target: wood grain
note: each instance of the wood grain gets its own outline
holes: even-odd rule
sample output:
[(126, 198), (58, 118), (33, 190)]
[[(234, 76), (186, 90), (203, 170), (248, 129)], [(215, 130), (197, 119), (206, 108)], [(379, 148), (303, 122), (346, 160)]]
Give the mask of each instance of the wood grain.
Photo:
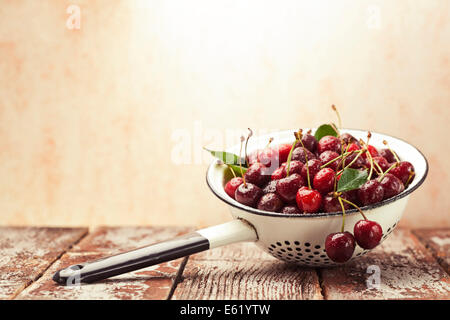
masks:
[(413, 231), (413, 232), (426, 247), (433, 255), (448, 274), (450, 274), (450, 229), (418, 229)]
[[(326, 299), (450, 299), (450, 278), (431, 255), (411, 232), (403, 229), (396, 229), (388, 239), (370, 253), (339, 268), (327, 268), (320, 271), (322, 282), (323, 292)], [(380, 287), (367, 288), (366, 280), (374, 280), (372, 272), (367, 273), (370, 266), (378, 267), (380, 271)]]
[(252, 243), (245, 243), (231, 245), (191, 256), (188, 261), (183, 274), (183, 280), (177, 285), (172, 299), (191, 299), (195, 300), (206, 299), (223, 299), (227, 300), (242, 299), (263, 299), (267, 300), (276, 299), (322, 299), (318, 276), (314, 269), (302, 268), (279, 261), (258, 248)]
[(36, 279), (57, 259), (76, 242), (84, 236), (87, 232), (87, 228), (33, 228), (5, 227), (0, 229), (0, 299), (12, 299), (29, 284)]
[(177, 260), (132, 272), (91, 284), (83, 284), (79, 286), (68, 287), (55, 284), (50, 277), (58, 270), (74, 264), (90, 261), (147, 245), (177, 236), (188, 231), (188, 228), (163, 228), (127, 227), (125, 228), (97, 228), (58, 261), (35, 283), (30, 286), (16, 298), (21, 299), (99, 299), (103, 300), (130, 299), (167, 299), (175, 280), (182, 259)]

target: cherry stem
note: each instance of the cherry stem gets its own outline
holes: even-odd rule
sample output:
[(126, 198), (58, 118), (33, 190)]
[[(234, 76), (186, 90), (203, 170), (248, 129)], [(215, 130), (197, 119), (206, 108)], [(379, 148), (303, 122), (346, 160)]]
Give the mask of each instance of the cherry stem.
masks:
[(344, 205), (343, 205), (341, 197), (338, 197), (338, 200), (341, 206), (343, 214), (342, 224), (341, 228), (341, 232), (344, 232), (345, 222), (345, 215), (346, 217), (345, 210)]
[(381, 182), (387, 173), (397, 166), (397, 163), (395, 163), (390, 167), (380, 176), (378, 181)]
[(322, 169), (326, 167), (330, 164), (338, 160), (343, 158), (344, 157), (360, 151), (361, 150), (354, 150), (354, 151), (343, 153), (345, 154), (342, 154), (330, 161), (325, 164), (321, 165), (320, 168)]
[(286, 172), (286, 177), (288, 177), (289, 176), (290, 164), (292, 156), (292, 154), (296, 144), (297, 144), (298, 140), (296, 139), (293, 144), (289, 153), (287, 161)]
[(342, 123), (340, 115), (338, 111), (337, 110), (336, 106), (333, 103), (332, 106), (331, 106), (333, 110), (336, 114), (338, 119), (339, 127), (340, 128), (342, 128)]
[(355, 207), (361, 214), (365, 220), (368, 220), (364, 213), (363, 212), (357, 205), (350, 201), (343, 198), (339, 198), (339, 199), (343, 199), (341, 200)]
[(310, 178), (308, 162), (307, 151), (302, 141), (302, 130), (300, 129), (298, 133), (298, 139), (301, 144), (304, 151), (305, 157), (305, 161), (307, 176), (307, 180), (309, 189), (313, 189), (311, 187)]
[(273, 143), (274, 138), (272, 137), (270, 138), (269, 139), (268, 143), (265, 147), (265, 149), (268, 148), (271, 143), (272, 141)]
[(235, 179), (236, 177), (236, 175), (233, 169), (232, 168), (228, 163), (227, 166), (230, 170), (232, 173), (234, 177)]
[(391, 148), (386, 140), (383, 140), (383, 144), (386, 145), (391, 152), (395, 158), (397, 163), (401, 162), (400, 161), (400, 160), (397, 155)]
[(336, 126), (332, 123), (330, 123), (330, 125), (339, 137), (340, 135), (338, 128), (336, 128)]
[(336, 173), (336, 177), (337, 176), (342, 173), (342, 172), (353, 164), (365, 151), (366, 150), (356, 150), (353, 152), (358, 152), (358, 155), (347, 165), (341, 170)]
[(247, 154), (247, 145), (250, 138), (253, 135), (253, 131), (249, 128), (248, 127), (249, 133), (246, 140), (245, 145), (245, 159), (247, 167), (249, 166)]
[(382, 174), (383, 174), (383, 170), (382, 169), (376, 161), (374, 161), (374, 164), (376, 168), (375, 168), (377, 172), (377, 173)]
[[(242, 169), (242, 159), (241, 155), (242, 153), (242, 149), (243, 143), (245, 139), (242, 135), (241, 137), (241, 141), (239, 157), (239, 165), (241, 173), (241, 175), (243, 179), (244, 188), (245, 187), (247, 187), (246, 183), (245, 176)], [(248, 142), (248, 139), (247, 140)]]
[(412, 172), (410, 172), (408, 179), (405, 184), (405, 188), (408, 186), (411, 181), (412, 177), (416, 174), (415, 173), (413, 170)]

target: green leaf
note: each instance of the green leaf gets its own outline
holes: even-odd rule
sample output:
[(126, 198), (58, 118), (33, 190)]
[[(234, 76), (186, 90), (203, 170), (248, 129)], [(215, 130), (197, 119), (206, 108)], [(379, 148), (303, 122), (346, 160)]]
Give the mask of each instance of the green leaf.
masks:
[[(239, 156), (236, 155), (232, 153), (222, 151), (218, 151), (210, 150), (206, 148), (203, 148), (207, 151), (210, 152), (213, 156), (217, 158), (226, 164), (239, 165)], [(242, 165), (245, 166), (246, 164), (244, 159), (242, 159)]]
[(337, 192), (342, 192), (357, 189), (360, 187), (367, 181), (368, 175), (367, 171), (362, 171), (355, 169), (350, 168), (346, 168), (343, 172), (337, 186)]
[(318, 142), (322, 137), (327, 136), (333, 136), (337, 137), (338, 136), (337, 133), (333, 127), (329, 124), (324, 124), (317, 128), (317, 129), (314, 135)]
[[(241, 172), (241, 170), (239, 166), (238, 165), (234, 165), (228, 164), (229, 167), (233, 170), (236, 175), (236, 176), (241, 177), (242, 177)], [(242, 167), (242, 173), (245, 174), (248, 169), (244, 167)]]

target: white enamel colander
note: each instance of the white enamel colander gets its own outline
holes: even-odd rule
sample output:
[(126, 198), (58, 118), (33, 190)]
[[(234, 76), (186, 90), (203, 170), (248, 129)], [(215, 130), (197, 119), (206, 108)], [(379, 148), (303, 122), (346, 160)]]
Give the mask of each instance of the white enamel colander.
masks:
[[(177, 238), (92, 262), (71, 266), (55, 273), (53, 279), (60, 284), (71, 284), (75, 282), (91, 282), (139, 269), (199, 252), (233, 243), (245, 241), (253, 241), (262, 249), (277, 258), (287, 262), (305, 266), (318, 267), (338, 265), (327, 257), (324, 244), (328, 234), (340, 231), (342, 220), (342, 212), (305, 214), (287, 214), (268, 212), (245, 206), (228, 196), (224, 190), (224, 185), (230, 177), (228, 168), (214, 160), (207, 170), (206, 181), (211, 190), (216, 196), (229, 205), (234, 220), (223, 224), (199, 230)], [(402, 160), (411, 162), (415, 169), (415, 177), (411, 184), (399, 195), (375, 204), (361, 207), (368, 219), (378, 222), (383, 230), (382, 242), (395, 229), (403, 213), (410, 195), (415, 190), (424, 182), (428, 171), (428, 163), (423, 154), (412, 145), (400, 139), (373, 131), (370, 144), (380, 148), (384, 147), (382, 141), (386, 139)], [(252, 138), (249, 144), (249, 153), (259, 146), (265, 145), (270, 137), (274, 138), (273, 145), (294, 142), (293, 130)], [(346, 210), (345, 231), (353, 232), (354, 224), (363, 218), (356, 209)], [(342, 129), (358, 139), (367, 138), (367, 131)], [(370, 251), (356, 246), (352, 260)], [(226, 150), (239, 155), (239, 145)]]

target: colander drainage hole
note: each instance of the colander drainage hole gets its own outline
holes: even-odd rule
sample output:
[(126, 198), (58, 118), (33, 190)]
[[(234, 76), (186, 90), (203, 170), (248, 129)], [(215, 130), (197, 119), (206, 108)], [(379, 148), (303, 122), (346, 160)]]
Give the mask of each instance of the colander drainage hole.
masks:
[(298, 241), (294, 241), (294, 244), (298, 246), (299, 244), (300, 246), (300, 242)]
[(306, 248), (307, 247), (311, 246), (311, 244), (307, 242), (308, 243), (305, 243)]
[(290, 242), (288, 241), (284, 241), (284, 242), (286, 245), (290, 245)]

